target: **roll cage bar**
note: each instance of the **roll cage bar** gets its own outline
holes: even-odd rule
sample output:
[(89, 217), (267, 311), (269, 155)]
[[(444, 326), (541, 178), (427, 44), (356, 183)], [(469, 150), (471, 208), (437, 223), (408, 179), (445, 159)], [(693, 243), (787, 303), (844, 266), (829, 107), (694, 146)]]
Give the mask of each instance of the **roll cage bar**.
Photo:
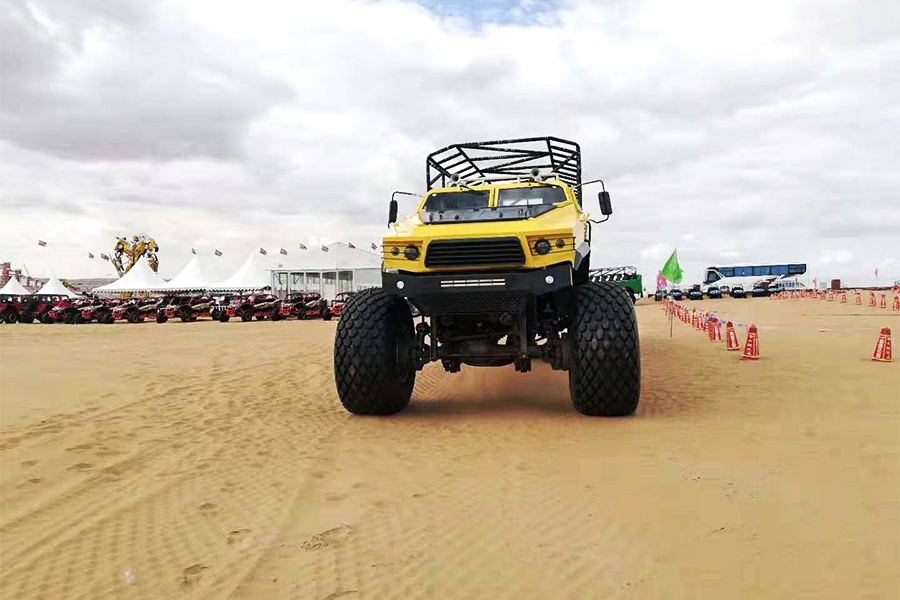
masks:
[(534, 169), (540, 170), (539, 177), (552, 174), (572, 187), (579, 205), (581, 204), (581, 188), (582, 170), (580, 146), (574, 142), (549, 136), (454, 144), (429, 154), (426, 159), (426, 190), (457, 185), (459, 181), (468, 184), (479, 182), (525, 179), (536, 179)]

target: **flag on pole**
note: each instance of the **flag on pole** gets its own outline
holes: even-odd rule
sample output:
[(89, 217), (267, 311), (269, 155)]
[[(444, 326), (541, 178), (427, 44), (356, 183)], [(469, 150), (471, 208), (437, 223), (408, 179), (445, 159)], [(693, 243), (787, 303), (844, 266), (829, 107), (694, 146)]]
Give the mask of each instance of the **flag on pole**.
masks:
[(378, 246), (374, 243), (371, 243), (371, 247), (373, 251), (377, 251), (378, 250)]
[(322, 251), (327, 252), (329, 251), (329, 248), (327, 246), (323, 244), (321, 247)]
[(88, 255), (88, 256), (90, 259), (94, 259), (95, 257), (95, 255), (89, 252)]
[(354, 244), (351, 242), (352, 243), (348, 243), (348, 247), (352, 249), (354, 249), (356, 248)]
[(280, 254), (285, 256), (289, 254), (288, 253), (287, 250), (282, 247), (280, 250)]
[(874, 276), (877, 278), (879, 275), (879, 271), (877, 267), (876, 268), (874, 272)]
[(656, 283), (657, 288), (662, 288), (666, 287), (666, 279), (662, 274), (661, 272), (658, 272)]
[(818, 278), (813, 278), (813, 288), (816, 289), (818, 288), (817, 279)]
[(101, 253), (101, 256), (100, 254), (101, 259), (108, 261), (110, 260), (110, 257), (106, 254)]
[(42, 247), (46, 247), (47, 246), (47, 242), (42, 240), (38, 240), (38, 245)]
[(267, 251), (264, 249), (263, 248), (259, 248), (259, 250), (260, 254), (265, 255), (267, 255)]
[(304, 244), (300, 243), (299, 246), (300, 249), (303, 250), (307, 250), (307, 248)]
[(196, 250), (192, 247), (191, 252), (194, 256), (195, 255), (197, 254)]
[(224, 254), (220, 251), (221, 250), (216, 249), (215, 250), (215, 256), (220, 257)]
[(675, 249), (665, 264), (660, 273), (665, 279), (677, 284), (681, 282), (683, 278), (683, 271), (678, 263), (677, 254), (677, 249)]

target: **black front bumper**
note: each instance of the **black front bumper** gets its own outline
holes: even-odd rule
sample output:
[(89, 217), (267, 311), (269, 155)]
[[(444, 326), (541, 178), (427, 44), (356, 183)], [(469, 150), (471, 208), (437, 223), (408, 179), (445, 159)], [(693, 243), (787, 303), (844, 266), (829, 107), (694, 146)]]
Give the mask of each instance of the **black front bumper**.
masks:
[(573, 283), (571, 264), (566, 263), (536, 270), (441, 274), (416, 274), (402, 271), (397, 273), (386, 272), (382, 273), (382, 285), (387, 292), (404, 296), (412, 299), (440, 295), (504, 294), (540, 295), (571, 287)]

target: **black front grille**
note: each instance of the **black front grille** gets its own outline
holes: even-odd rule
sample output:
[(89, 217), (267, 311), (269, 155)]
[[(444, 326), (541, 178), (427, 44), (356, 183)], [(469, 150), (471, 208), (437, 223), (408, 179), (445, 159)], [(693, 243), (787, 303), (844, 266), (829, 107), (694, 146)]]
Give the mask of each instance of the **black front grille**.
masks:
[(426, 267), (458, 267), (500, 265), (522, 265), (525, 261), (524, 251), (518, 238), (514, 237), (497, 238), (441, 240), (432, 241), (427, 247), (425, 262)]

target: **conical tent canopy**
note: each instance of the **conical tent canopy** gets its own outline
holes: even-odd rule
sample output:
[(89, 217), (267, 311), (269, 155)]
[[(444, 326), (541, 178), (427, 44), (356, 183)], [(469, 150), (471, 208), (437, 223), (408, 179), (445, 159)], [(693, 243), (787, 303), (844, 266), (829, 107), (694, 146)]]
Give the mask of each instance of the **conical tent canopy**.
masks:
[(156, 291), (165, 286), (165, 281), (155, 272), (151, 268), (145, 257), (141, 256), (132, 268), (116, 281), (106, 285), (96, 288), (92, 291), (99, 293), (110, 293)]
[(14, 276), (0, 289), (0, 294), (13, 295), (29, 295), (32, 293), (25, 289)]
[(216, 283), (219, 279), (218, 275), (211, 274), (209, 269), (201, 261), (199, 255), (193, 255), (192, 259), (186, 265), (174, 278), (162, 285), (159, 289), (169, 291), (195, 291), (208, 289)]
[(70, 298), (80, 297), (79, 295), (64, 286), (54, 274), (41, 288), (36, 294), (43, 295), (47, 295), (66, 296)]
[(256, 251), (252, 251), (242, 266), (229, 278), (209, 288), (209, 289), (219, 291), (246, 291), (263, 289), (271, 286), (271, 276), (267, 267), (260, 258), (261, 255)]

